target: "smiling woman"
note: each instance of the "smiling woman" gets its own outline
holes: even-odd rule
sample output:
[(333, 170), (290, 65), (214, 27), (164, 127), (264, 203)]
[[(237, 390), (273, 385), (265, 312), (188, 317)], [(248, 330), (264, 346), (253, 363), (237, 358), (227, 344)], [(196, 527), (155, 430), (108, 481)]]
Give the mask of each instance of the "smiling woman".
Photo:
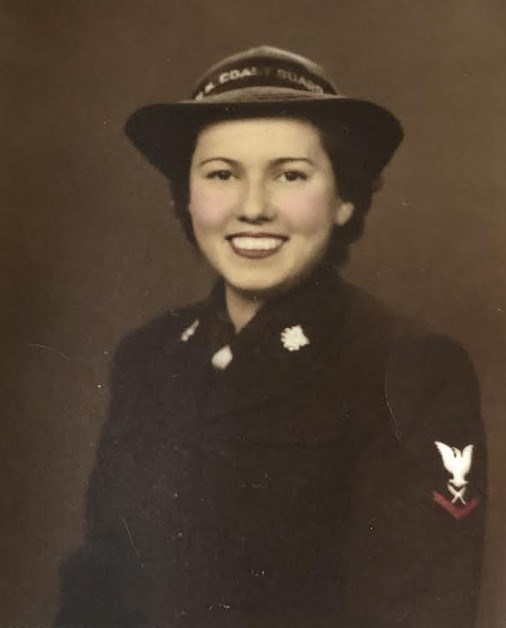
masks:
[(266, 299), (280, 292), (285, 292), (310, 274), (326, 255), (334, 225), (344, 225), (351, 217), (354, 205), (339, 198), (331, 161), (322, 144), (318, 130), (310, 123), (295, 119), (261, 119), (226, 121), (208, 126), (200, 133), (192, 160), (190, 176), (190, 210), (195, 237), (199, 247), (213, 267), (225, 280), (225, 294), (228, 311), (235, 328), (239, 330), (250, 320)]
[(208, 300), (166, 314), (123, 340), (114, 359), (110, 408), (88, 493), (86, 542), (64, 565), (61, 609), (56, 624), (61, 627), (302, 628), (470, 628), (474, 623), (479, 592), (485, 506), (486, 461), (477, 382), (469, 357), (458, 343), (397, 315), (339, 277), (350, 243), (359, 237), (382, 172), (403, 137), (400, 124), (387, 110), (371, 103), (342, 96), (320, 66), (291, 52), (265, 46), (231, 56), (210, 69), (196, 87), (193, 100), (142, 107), (126, 124), (126, 134), (149, 161), (171, 181), (176, 210), (187, 235), (219, 277)]

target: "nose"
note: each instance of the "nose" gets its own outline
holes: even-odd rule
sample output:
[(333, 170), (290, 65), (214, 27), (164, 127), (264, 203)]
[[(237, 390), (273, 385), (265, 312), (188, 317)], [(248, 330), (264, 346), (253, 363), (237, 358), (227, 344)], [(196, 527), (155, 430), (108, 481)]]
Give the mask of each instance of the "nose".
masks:
[(252, 224), (262, 224), (271, 221), (275, 213), (270, 203), (269, 196), (266, 184), (262, 181), (249, 181), (245, 187), (243, 199), (242, 197), (237, 219), (242, 222), (246, 222)]

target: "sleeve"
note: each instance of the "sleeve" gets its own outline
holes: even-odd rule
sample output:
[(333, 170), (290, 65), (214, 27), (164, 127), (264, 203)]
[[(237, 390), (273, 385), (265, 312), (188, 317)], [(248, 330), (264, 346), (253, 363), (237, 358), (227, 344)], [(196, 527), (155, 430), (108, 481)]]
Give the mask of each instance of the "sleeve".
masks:
[(396, 626), (407, 628), (469, 628), (474, 626), (479, 596), (485, 519), (486, 463), (485, 438), (480, 413), (479, 389), (474, 369), (465, 350), (457, 343), (443, 336), (426, 335), (399, 342), (390, 354), (385, 368), (384, 389), (388, 427), (378, 431), (363, 448), (356, 466), (352, 494), (352, 513), (350, 547), (351, 564), (348, 583), (348, 627), (353, 628), (390, 628)]
[(135, 388), (128, 352), (124, 342), (114, 357), (111, 375), (111, 390), (108, 417), (103, 430), (93, 471), (89, 481), (86, 503), (86, 536), (82, 547), (65, 561), (61, 569), (61, 602), (55, 625), (62, 628), (94, 628), (135, 625), (135, 611), (127, 618), (121, 615), (130, 606), (124, 601), (138, 576), (140, 566), (132, 546), (127, 524), (123, 516), (123, 483), (117, 479), (127, 477), (131, 456), (128, 450), (128, 438), (133, 392)]

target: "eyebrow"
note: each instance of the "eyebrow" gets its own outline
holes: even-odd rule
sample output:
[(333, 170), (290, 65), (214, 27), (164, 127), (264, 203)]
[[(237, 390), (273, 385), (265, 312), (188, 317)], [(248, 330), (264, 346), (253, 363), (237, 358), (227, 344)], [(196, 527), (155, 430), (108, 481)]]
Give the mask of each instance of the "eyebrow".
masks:
[(301, 161), (309, 164), (313, 166), (315, 165), (314, 163), (311, 159), (304, 157), (282, 157), (284, 158), (279, 158), (272, 161), (271, 163), (276, 166), (283, 165), (287, 163), (295, 162), (299, 162)]
[[(313, 161), (308, 158), (302, 157), (281, 157), (270, 161), (270, 165), (275, 166), (279, 166), (294, 162), (305, 162), (313, 166), (315, 165)], [(202, 160), (198, 165), (199, 168), (210, 162), (215, 161), (222, 161), (232, 166), (236, 166), (240, 163), (238, 161), (228, 158), (220, 156), (215, 156)]]
[(230, 165), (235, 165), (239, 163), (234, 160), (227, 158), (219, 156), (214, 156), (216, 157), (211, 157), (203, 160), (199, 162), (198, 167), (200, 167), (210, 162), (215, 161), (222, 161)]

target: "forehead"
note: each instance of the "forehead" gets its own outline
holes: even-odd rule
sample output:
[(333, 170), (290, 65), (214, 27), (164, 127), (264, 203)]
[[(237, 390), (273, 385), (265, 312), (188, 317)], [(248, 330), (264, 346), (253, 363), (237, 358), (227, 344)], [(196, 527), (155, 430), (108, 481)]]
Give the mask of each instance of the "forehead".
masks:
[(235, 153), (246, 152), (259, 152), (296, 151), (301, 154), (316, 154), (324, 152), (319, 129), (310, 121), (297, 118), (254, 118), (229, 120), (212, 123), (201, 130), (197, 138), (195, 153), (219, 151), (231, 151)]

